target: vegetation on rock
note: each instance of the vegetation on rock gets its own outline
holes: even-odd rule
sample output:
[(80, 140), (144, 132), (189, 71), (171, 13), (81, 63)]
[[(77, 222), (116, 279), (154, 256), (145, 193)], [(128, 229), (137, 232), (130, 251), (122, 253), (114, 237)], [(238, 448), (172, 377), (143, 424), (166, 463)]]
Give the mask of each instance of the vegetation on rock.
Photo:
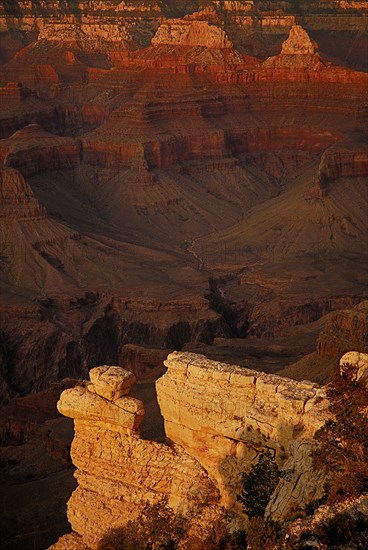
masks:
[(319, 469), (324, 469), (327, 474), (326, 490), (327, 494), (327, 502), (330, 503), (367, 492), (368, 488), (368, 431), (367, 424), (368, 402), (368, 393), (361, 382), (353, 380), (353, 369), (344, 365), (341, 375), (336, 375), (328, 387), (327, 395), (331, 403), (330, 408), (333, 418), (327, 420), (320, 430), (314, 435), (319, 444), (318, 448), (313, 453), (314, 466)]
[(245, 531), (238, 531), (232, 534), (228, 533), (224, 519), (220, 517), (212, 526), (211, 533), (205, 540), (200, 539), (195, 536), (186, 534), (189, 520), (180, 514), (176, 514), (168, 504), (168, 497), (163, 497), (160, 501), (152, 505), (147, 503), (135, 521), (129, 521), (125, 526), (109, 529), (99, 543), (98, 550), (176, 550), (181, 542), (180, 548), (192, 548), (198, 550), (240, 550), (247, 548)]
[(257, 464), (253, 465), (248, 473), (243, 473), (243, 489), (241, 495), (238, 496), (238, 500), (242, 503), (244, 512), (251, 518), (258, 517), (263, 517), (269, 500), (277, 485), (281, 476), (281, 472), (278, 467), (270, 451), (267, 450), (261, 453)]
[(166, 497), (154, 504), (146, 504), (135, 521), (130, 521), (124, 526), (111, 529), (107, 532), (101, 540), (98, 547), (99, 550), (172, 550), (176, 549), (179, 541), (184, 533), (184, 518), (179, 514), (175, 514), (173, 510), (168, 505), (168, 501)]

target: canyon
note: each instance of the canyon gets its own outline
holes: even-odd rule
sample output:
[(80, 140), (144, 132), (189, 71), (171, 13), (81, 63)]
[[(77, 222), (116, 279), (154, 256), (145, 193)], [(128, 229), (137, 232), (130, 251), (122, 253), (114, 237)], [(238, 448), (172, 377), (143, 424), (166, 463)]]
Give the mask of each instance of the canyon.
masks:
[[(66, 376), (86, 376), (89, 368), (105, 362), (119, 363), (125, 345), (142, 345), (159, 351), (213, 343), (216, 338), (242, 337), (262, 338), (283, 337), (291, 327), (311, 323), (331, 311), (353, 306), (366, 297), (366, 252), (367, 248), (365, 179), (368, 169), (365, 137), (367, 76), (361, 54), (366, 36), (365, 2), (313, 2), (308, 4), (253, 2), (110, 2), (34, 2), (3, 3), (0, 15), (2, 43), (0, 146), (2, 198), (1, 207), (1, 376), (2, 400), (39, 390)], [(306, 344), (304, 354), (314, 349)]]
[[(134, 395), (155, 393), (153, 383), (161, 374), (162, 396), (190, 380), (177, 366), (182, 355), (170, 356), (168, 373), (162, 363), (171, 351), (189, 354), (196, 386), (215, 384), (211, 399), (217, 401), (215, 371), (222, 389), (233, 365), (262, 372), (259, 385), (275, 375), (295, 379), (294, 391), (315, 392), (337, 368), (340, 356), (349, 351), (368, 352), (367, 269), (368, 234), (366, 218), (367, 206), (367, 1), (320, 1), (114, 0), (21, 0), (17, 3), (4, 0), (0, 6), (0, 402), (3, 406), (0, 415), (5, 469), (11, 471), (12, 451), (25, 445), (46, 446), (52, 456), (41, 475), (64, 476), (69, 440), (55, 409), (57, 388), (88, 378), (91, 369), (105, 365), (121, 365), (138, 378)], [(136, 457), (146, 445), (154, 463), (159, 451), (165, 454), (178, 487), (181, 467), (197, 472), (205, 488), (182, 486), (183, 491), (198, 493), (213, 520), (222, 501), (230, 508), (240, 469), (253, 454), (233, 451), (239, 443), (223, 443), (228, 434), (214, 433), (213, 453), (202, 464), (197, 455), (203, 434), (177, 430), (178, 415), (186, 400), (165, 412), (167, 434), (175, 441), (194, 450), (190, 459), (180, 451), (123, 435), (122, 446)], [(234, 480), (221, 478), (218, 468), (223, 444), (240, 468)], [(285, 447), (280, 434), (272, 433), (281, 463), (304, 451)], [(88, 417), (75, 420), (82, 438), (102, 428)], [(17, 457), (14, 478), (23, 483), (32, 468)], [(200, 376), (206, 370), (191, 353), (206, 355), (213, 371), (207, 384)], [(141, 493), (137, 483), (129, 514), (136, 514), (148, 485)], [(78, 493), (87, 507), (88, 480), (83, 477)], [(91, 399), (95, 396), (82, 385), (76, 391)], [(44, 398), (46, 405), (39, 418), (35, 411)], [(110, 437), (123, 432), (112, 423)], [(56, 422), (50, 430), (51, 444), (44, 423)], [(65, 487), (74, 487), (70, 469)], [(100, 527), (86, 543), (95, 544)], [(67, 529), (62, 522), (53, 539)], [(171, 504), (180, 501), (174, 490)], [(310, 379), (309, 387), (297, 386)]]

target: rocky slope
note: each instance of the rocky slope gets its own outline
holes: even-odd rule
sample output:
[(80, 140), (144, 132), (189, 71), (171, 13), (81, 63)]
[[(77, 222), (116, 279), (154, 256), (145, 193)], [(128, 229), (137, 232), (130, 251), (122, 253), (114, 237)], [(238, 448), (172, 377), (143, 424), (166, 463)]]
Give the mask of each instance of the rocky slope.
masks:
[[(3, 239), (1, 256), (2, 300), (1, 372), (4, 378), (3, 397), (35, 390), (66, 375), (85, 376), (89, 367), (105, 362), (117, 362), (124, 344), (180, 349), (188, 341), (211, 343), (216, 336), (275, 336), (300, 323), (313, 322), (328, 311), (354, 305), (366, 296), (365, 215), (367, 160), (364, 148), (364, 107), (367, 79), (353, 44), (364, 40), (364, 2), (308, 4), (253, 2), (111, 2), (46, 2), (41, 7), (32, 2), (3, 3), (1, 15), (3, 46), (0, 94), (2, 99), (0, 154), (5, 182), (1, 219)], [(323, 47), (317, 50), (316, 36), (325, 44), (330, 37), (350, 46), (343, 65), (339, 47), (331, 60)], [(15, 205), (26, 205), (32, 217), (15, 216)]]
[(307, 354), (296, 362), (283, 367), (278, 373), (282, 376), (289, 376), (297, 380), (301, 380), (307, 377), (319, 383), (326, 383), (330, 381), (331, 376), (336, 372), (341, 355), (346, 353), (352, 349), (356, 349), (363, 353), (367, 352), (368, 348), (367, 344), (368, 340), (368, 305), (367, 301), (363, 301), (351, 309), (344, 309), (337, 312), (332, 312), (325, 317), (320, 331), (315, 340), (315, 347), (312, 353)]

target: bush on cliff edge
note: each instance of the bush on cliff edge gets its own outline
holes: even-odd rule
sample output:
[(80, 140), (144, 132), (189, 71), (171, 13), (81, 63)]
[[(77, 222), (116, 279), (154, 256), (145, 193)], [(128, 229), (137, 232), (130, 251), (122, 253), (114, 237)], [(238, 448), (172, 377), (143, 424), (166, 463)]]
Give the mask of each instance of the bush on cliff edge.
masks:
[(361, 382), (353, 380), (354, 368), (344, 364), (342, 375), (337, 374), (329, 385), (327, 391), (327, 395), (330, 401), (329, 409), (333, 417), (327, 420), (323, 426), (316, 432), (315, 438), (319, 444), (317, 449), (313, 454), (314, 468), (323, 469), (327, 472), (327, 481), (326, 488), (328, 503), (332, 503), (353, 496), (359, 495), (368, 491), (368, 429), (367, 425), (368, 407), (368, 392)]
[(242, 503), (244, 512), (251, 518), (258, 517), (263, 517), (268, 503), (278, 483), (281, 476), (281, 472), (278, 467), (270, 451), (268, 450), (263, 452), (259, 456), (258, 463), (252, 466), (249, 472), (242, 474), (243, 484), (242, 494), (238, 495), (238, 500)]
[(185, 544), (180, 547), (196, 550), (243, 550), (247, 547), (245, 533), (240, 531), (230, 534), (226, 528), (225, 516), (211, 526), (210, 535), (204, 540), (200, 540), (194, 536), (186, 536), (186, 520), (181, 514), (176, 514), (168, 505), (167, 496), (157, 503), (152, 505), (147, 503), (135, 521), (130, 521), (124, 525), (107, 531), (99, 543), (98, 550), (177, 550), (180, 541)]
[(264, 519), (265, 510), (278, 483), (283, 474), (277, 465), (270, 451), (266, 450), (259, 455), (258, 462), (252, 466), (248, 472), (242, 474), (243, 482), (242, 494), (238, 495), (238, 500), (242, 503), (244, 511), (250, 519), (247, 529), (247, 537), (248, 544), (246, 548), (250, 550), (267, 550), (275, 548), (276, 541), (281, 527), (275, 522)]
[(168, 506), (168, 501), (167, 497), (163, 497), (160, 501), (154, 504), (146, 504), (135, 521), (129, 521), (126, 525), (108, 530), (98, 545), (98, 550), (145, 550), (149, 549), (156, 550), (175, 550), (184, 533), (184, 518), (179, 514), (175, 514), (173, 510)]

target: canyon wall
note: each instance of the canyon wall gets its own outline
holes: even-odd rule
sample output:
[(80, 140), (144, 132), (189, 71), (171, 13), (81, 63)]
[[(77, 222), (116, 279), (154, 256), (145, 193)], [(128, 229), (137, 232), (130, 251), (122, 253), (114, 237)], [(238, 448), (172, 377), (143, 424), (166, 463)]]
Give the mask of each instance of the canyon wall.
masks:
[[(323, 388), (310, 382), (297, 382), (235, 366), (208, 360), (204, 356), (175, 352), (164, 362), (168, 370), (156, 384), (158, 399), (165, 422), (166, 443), (139, 438), (139, 426), (144, 414), (143, 403), (130, 395), (134, 377), (119, 367), (99, 367), (90, 371), (91, 382), (63, 392), (58, 403), (59, 412), (75, 420), (75, 433), (71, 453), (79, 486), (68, 503), (68, 517), (73, 529), (90, 548), (97, 548), (99, 540), (108, 528), (121, 525), (130, 519), (134, 519), (146, 501), (154, 503), (167, 495), (169, 504), (175, 511), (190, 516), (190, 531), (199, 533), (202, 540), (210, 533), (215, 520), (221, 516), (221, 507), (226, 508), (229, 518), (239, 526), (244, 519), (241, 507), (235, 496), (241, 492), (243, 472), (247, 471), (262, 451), (270, 450), (280, 467), (285, 467), (290, 473), (275, 492), (267, 512), (273, 519), (282, 519), (289, 516), (310, 501), (321, 496), (322, 478), (312, 468), (310, 456), (313, 434), (326, 420), (328, 403)], [(63, 542), (58, 542), (54, 548), (62, 548)]]
[[(163, 19), (169, 22), (175, 18), (174, 25), (181, 24), (181, 20), (197, 20), (200, 26), (203, 19), (218, 27), (219, 34), (223, 28), (237, 48), (265, 58), (278, 50), (281, 40), (295, 23), (301, 24), (321, 41), (326, 50), (338, 52), (340, 59), (356, 66), (366, 65), (363, 52), (366, 41), (367, 18), (366, 13), (367, 3), (363, 1), (350, 2), (330, 1), (295, 2), (289, 1), (270, 2), (256, 1), (220, 1), (203, 2), (199, 0), (175, 1), (149, 1), (145, 0), (120, 2), (112, 0), (102, 3), (96, 0), (90, 1), (63, 2), (54, 0), (39, 4), (35, 2), (4, 2), (0, 10), (0, 28), (4, 38), (3, 55), (5, 59), (36, 37), (42, 40), (77, 42), (85, 48), (91, 50), (101, 50), (107, 43), (114, 44), (116, 49), (122, 50), (146, 47), (150, 42)], [(219, 44), (225, 45), (229, 42), (220, 40)], [(352, 51), (351, 45), (361, 46)], [(168, 37), (173, 34), (169, 28)]]
[(324, 328), (319, 335), (317, 343), (317, 350), (319, 355), (323, 357), (340, 356), (352, 349), (356, 349), (362, 352), (368, 352), (368, 301), (363, 301), (352, 309), (344, 310), (333, 313), (328, 319)]
[[(1, 73), (0, 161), (5, 165), (1, 170), (0, 224), (3, 237), (0, 254), (2, 292), (0, 346), (1, 399), (36, 391), (66, 376), (87, 376), (89, 368), (105, 362), (120, 363), (126, 343), (178, 350), (187, 342), (211, 344), (216, 336), (276, 336), (290, 327), (314, 321), (329, 311), (354, 305), (366, 296), (364, 273), (365, 217), (367, 160), (362, 143), (367, 75), (357, 70), (366, 23), (364, 2), (296, 2), (107, 1), (46, 0), (41, 2), (3, 2), (0, 7)], [(316, 45), (332, 37), (337, 53), (329, 61), (324, 48)], [(211, 282), (218, 279), (219, 302), (212, 298)], [(129, 359), (131, 368), (143, 374), (135, 359)], [(139, 352), (142, 364), (152, 359)]]

